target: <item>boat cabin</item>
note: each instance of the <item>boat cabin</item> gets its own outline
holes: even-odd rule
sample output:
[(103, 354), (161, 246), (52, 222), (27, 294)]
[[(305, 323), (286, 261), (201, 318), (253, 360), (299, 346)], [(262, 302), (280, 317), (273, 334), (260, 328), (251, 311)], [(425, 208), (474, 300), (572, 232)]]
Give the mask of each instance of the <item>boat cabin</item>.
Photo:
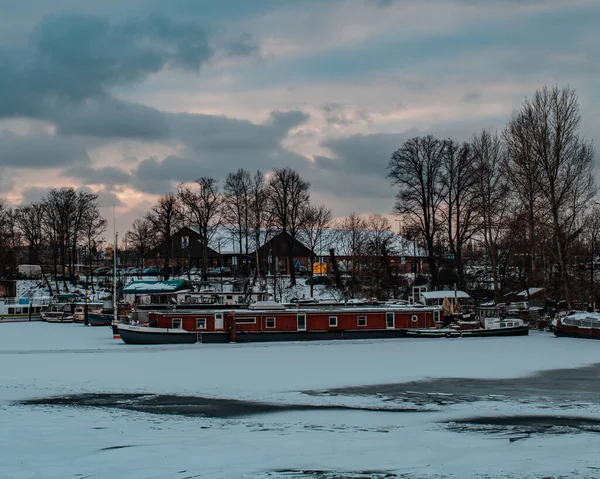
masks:
[(195, 311), (189, 310), (148, 312), (148, 326), (165, 329), (179, 329), (191, 332), (197, 332), (203, 335), (202, 342), (211, 342), (210, 336), (214, 335), (215, 342), (222, 342), (231, 340), (240, 342), (247, 341), (325, 339), (400, 337), (403, 330), (407, 328), (431, 328), (439, 325), (441, 320), (441, 308), (429, 308), (373, 307), (286, 309), (284, 305), (268, 302), (259, 302), (245, 309), (229, 310), (213, 310)]

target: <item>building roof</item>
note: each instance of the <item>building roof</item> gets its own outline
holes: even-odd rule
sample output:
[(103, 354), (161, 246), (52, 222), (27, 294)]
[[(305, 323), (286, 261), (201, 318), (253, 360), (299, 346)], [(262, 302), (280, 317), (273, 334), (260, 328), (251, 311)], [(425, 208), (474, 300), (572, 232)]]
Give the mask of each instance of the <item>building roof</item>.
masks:
[[(441, 291), (432, 291), (420, 292), (421, 296), (425, 299), (443, 299), (447, 296), (450, 300), (455, 297), (455, 290), (443, 290)], [(456, 291), (456, 298), (463, 299), (470, 298), (469, 294), (463, 291)]]
[(134, 281), (127, 285), (123, 290), (123, 294), (150, 294), (171, 293), (179, 291), (188, 287), (186, 280), (169, 280), (167, 281)]

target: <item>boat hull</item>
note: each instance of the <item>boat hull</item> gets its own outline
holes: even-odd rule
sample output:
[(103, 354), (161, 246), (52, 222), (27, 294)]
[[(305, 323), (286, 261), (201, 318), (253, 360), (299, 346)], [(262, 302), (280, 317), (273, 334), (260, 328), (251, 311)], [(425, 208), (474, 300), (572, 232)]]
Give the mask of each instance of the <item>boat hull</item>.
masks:
[(0, 314), (0, 323), (17, 322), (42, 321), (41, 313), (31, 314), (31, 318), (28, 314)]
[(582, 328), (577, 330), (574, 328), (569, 328), (569, 330), (561, 329), (555, 329), (554, 332), (555, 336), (560, 337), (565, 337), (589, 339), (593, 339), (600, 340), (600, 330), (594, 329), (586, 329)]
[(118, 327), (118, 333), (121, 339), (127, 344), (149, 345), (154, 344), (192, 344), (198, 342), (198, 334), (194, 332), (189, 332), (181, 330), (172, 330), (160, 328), (152, 328), (144, 326), (136, 326), (120, 324)]
[(112, 314), (94, 313), (88, 313), (88, 322), (90, 326), (110, 326), (114, 318)]
[(488, 329), (458, 330), (438, 329), (408, 329), (404, 330), (406, 337), (427, 338), (449, 338), (472, 337), (496, 337), (519, 336), (524, 336), (529, 334), (529, 326), (519, 326), (510, 328)]

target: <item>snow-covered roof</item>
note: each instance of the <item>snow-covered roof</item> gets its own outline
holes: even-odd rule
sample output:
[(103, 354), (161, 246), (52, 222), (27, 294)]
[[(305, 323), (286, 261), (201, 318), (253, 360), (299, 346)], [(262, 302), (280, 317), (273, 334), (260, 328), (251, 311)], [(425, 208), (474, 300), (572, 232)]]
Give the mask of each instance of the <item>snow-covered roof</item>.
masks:
[(420, 293), (423, 298), (428, 299), (444, 299), (446, 296), (450, 299), (454, 298), (456, 293), (456, 297), (460, 299), (471, 298), (467, 293), (463, 291), (459, 291), (449, 290), (443, 290), (441, 291), (428, 291)]
[[(537, 294), (545, 290), (543, 289), (545, 288), (541, 288), (537, 287), (539, 288), (530, 288), (528, 289), (530, 297), (531, 296)], [(521, 296), (526, 297), (527, 295), (527, 290), (524, 290), (518, 293), (517, 292), (517, 296)]]
[(171, 280), (167, 281), (133, 281), (123, 289), (123, 294), (148, 294), (169, 293), (178, 291), (186, 287), (186, 281), (182, 280)]

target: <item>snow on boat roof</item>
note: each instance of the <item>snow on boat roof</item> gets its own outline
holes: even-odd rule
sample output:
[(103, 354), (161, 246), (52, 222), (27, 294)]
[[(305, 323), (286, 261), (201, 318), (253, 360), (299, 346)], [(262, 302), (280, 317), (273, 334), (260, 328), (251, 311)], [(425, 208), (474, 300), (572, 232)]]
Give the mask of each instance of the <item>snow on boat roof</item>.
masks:
[(134, 281), (128, 285), (123, 290), (123, 294), (150, 294), (175, 292), (185, 288), (186, 284), (186, 280), (170, 280), (166, 281)]
[(244, 309), (233, 309), (225, 307), (208, 311), (204, 310), (159, 310), (150, 312), (158, 314), (167, 315), (186, 316), (202, 314), (223, 313), (230, 313), (234, 311), (236, 316), (241, 315), (264, 313), (280, 313), (297, 314), (298, 312), (315, 314), (316, 313), (328, 313), (326, 314), (341, 313), (390, 312), (407, 312), (440, 311), (439, 307), (435, 306), (407, 305), (408, 306), (398, 305), (366, 306), (350, 307), (327, 307), (317, 308), (313, 307), (309, 308), (285, 308), (281, 303), (269, 302), (262, 302), (262, 306), (257, 302)]
[[(447, 296), (449, 300), (455, 297), (455, 290), (443, 290), (441, 291), (428, 291), (419, 293), (426, 299), (443, 299)], [(469, 298), (471, 297), (465, 292), (463, 291), (456, 291), (456, 297), (460, 299)]]

